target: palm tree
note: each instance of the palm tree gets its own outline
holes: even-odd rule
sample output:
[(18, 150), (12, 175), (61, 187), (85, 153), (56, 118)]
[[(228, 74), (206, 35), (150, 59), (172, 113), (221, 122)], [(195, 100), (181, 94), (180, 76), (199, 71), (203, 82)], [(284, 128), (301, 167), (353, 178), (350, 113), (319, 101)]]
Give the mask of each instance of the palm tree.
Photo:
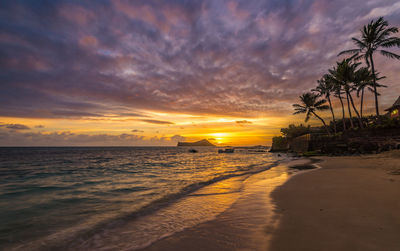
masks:
[[(343, 93), (341, 84), (336, 81), (335, 82), (334, 76), (330, 74), (326, 74), (325, 76), (327, 77), (332, 84), (332, 85), (334, 96), (338, 98), (341, 104), (342, 110), (342, 115), (343, 131), (346, 131), (345, 112), (343, 100), (342, 95), (345, 93)], [(331, 69), (334, 70), (335, 70), (335, 68)], [(330, 69), (329, 71), (331, 71)]]
[(377, 88), (375, 67), (374, 64), (373, 55), (375, 51), (379, 51), (383, 56), (400, 60), (400, 55), (385, 50), (379, 49), (382, 48), (400, 47), (400, 38), (391, 36), (399, 31), (397, 27), (388, 27), (389, 25), (387, 21), (381, 16), (377, 21), (373, 20), (367, 25), (365, 25), (361, 31), (361, 39), (353, 38), (352, 39), (358, 48), (343, 51), (338, 55), (349, 54), (353, 54), (352, 58), (357, 61), (364, 58), (368, 66), (372, 66), (371, 67), (373, 78), (373, 85), (375, 100), (376, 115), (379, 116), (379, 109)]
[(329, 106), (325, 105), (326, 101), (327, 100), (323, 99), (318, 100), (318, 95), (315, 94), (310, 92), (308, 92), (303, 94), (298, 98), (300, 98), (301, 104), (293, 104), (293, 106), (295, 110), (294, 114), (306, 113), (305, 123), (306, 122), (310, 119), (310, 117), (313, 115), (320, 120), (323, 124), (325, 129), (329, 136), (331, 135), (328, 129), (324, 120), (318, 115), (317, 115), (316, 111), (321, 111), (329, 109)]
[(363, 128), (363, 125), (360, 114), (355, 106), (353, 98), (351, 94), (356, 88), (352, 83), (354, 83), (355, 75), (356, 70), (360, 63), (351, 63), (349, 59), (345, 59), (337, 63), (337, 67), (332, 70), (329, 70), (331, 75), (333, 76), (335, 81), (342, 86), (346, 94), (347, 100), (348, 109), (350, 118), (351, 127), (354, 128), (352, 120), (352, 116), (350, 103), (357, 116), (359, 122), (360, 128)]
[(310, 91), (316, 92), (319, 97), (322, 96), (326, 96), (324, 97), (328, 100), (329, 106), (332, 116), (334, 128), (334, 132), (335, 134), (337, 133), (336, 126), (335, 114), (334, 113), (330, 97), (331, 93), (333, 90), (333, 81), (331, 81), (328, 75), (324, 75), (320, 80), (317, 80), (318, 86), (314, 89), (313, 89)]
[[(368, 88), (370, 91), (375, 92), (370, 88), (372, 87), (373, 89), (374, 84), (373, 83), (373, 76), (370, 70), (366, 67), (361, 68), (355, 72), (354, 78), (354, 82), (355, 86), (357, 89), (357, 97), (360, 97), (360, 93), (361, 91), (360, 110), (360, 115), (362, 119), (363, 117), (363, 110), (364, 96), (365, 88)], [(384, 78), (386, 77), (382, 77), (376, 79), (380, 79), (379, 80)], [(383, 86), (384, 85), (376, 84), (379, 86)], [(375, 74), (378, 76), (378, 73)]]
[(372, 77), (372, 75), (368, 68), (364, 67), (361, 68), (355, 72), (355, 77), (354, 82), (357, 89), (357, 97), (360, 97), (360, 93), (361, 91), (360, 109), (360, 113), (361, 119), (363, 116), (363, 110), (364, 92), (365, 88), (369, 86), (373, 86)]

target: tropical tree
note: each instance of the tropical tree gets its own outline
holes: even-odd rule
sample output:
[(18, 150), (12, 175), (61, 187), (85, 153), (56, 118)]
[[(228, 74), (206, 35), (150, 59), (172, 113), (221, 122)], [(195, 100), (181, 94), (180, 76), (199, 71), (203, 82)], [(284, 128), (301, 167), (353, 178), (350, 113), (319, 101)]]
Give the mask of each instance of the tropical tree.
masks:
[(281, 133), (288, 139), (292, 139), (306, 134), (310, 133), (311, 130), (309, 125), (307, 126), (303, 126), (305, 125), (301, 124), (298, 126), (295, 125), (295, 124), (291, 124), (286, 128), (281, 128)]
[(363, 110), (364, 96), (364, 92), (365, 88), (369, 87), (374, 85), (373, 84), (372, 75), (368, 68), (364, 67), (361, 68), (355, 72), (354, 81), (355, 86), (357, 89), (357, 97), (360, 97), (360, 93), (361, 91), (360, 109), (360, 113), (361, 119), (363, 116)]
[(295, 110), (294, 115), (296, 114), (300, 114), (304, 113), (306, 114), (305, 123), (309, 120), (311, 116), (315, 116), (317, 118), (322, 122), (325, 129), (329, 136), (331, 135), (329, 131), (323, 118), (322, 118), (315, 112), (317, 111), (321, 111), (329, 109), (329, 106), (325, 105), (326, 101), (325, 99), (319, 99), (318, 95), (315, 94), (310, 92), (308, 92), (303, 94), (298, 98), (300, 98), (301, 104), (293, 104), (293, 106)]
[(352, 63), (349, 59), (345, 59), (337, 63), (337, 67), (332, 70), (328, 70), (333, 77), (333, 80), (342, 86), (346, 94), (348, 108), (350, 119), (351, 127), (354, 128), (352, 120), (352, 114), (350, 104), (355, 112), (361, 128), (363, 128), (363, 124), (359, 113), (356, 107), (355, 108), (354, 100), (351, 94), (356, 88), (354, 84), (355, 74), (356, 70), (360, 63)]
[(364, 26), (361, 30), (361, 38), (359, 39), (353, 37), (352, 39), (358, 48), (343, 51), (338, 55), (349, 54), (353, 54), (352, 58), (356, 61), (364, 58), (368, 66), (371, 67), (373, 78), (373, 86), (375, 101), (376, 115), (379, 116), (378, 92), (377, 91), (377, 79), (374, 62), (373, 58), (374, 52), (378, 51), (382, 55), (387, 57), (396, 59), (400, 60), (400, 55), (382, 49), (380, 48), (385, 48), (400, 47), (400, 38), (391, 36), (399, 31), (397, 27), (390, 27), (387, 21), (382, 17), (376, 20), (372, 20), (369, 24)]
[(328, 100), (329, 106), (333, 120), (334, 130), (335, 135), (337, 131), (336, 126), (335, 114), (334, 113), (330, 96), (333, 91), (334, 87), (333, 80), (332, 82), (330, 78), (328, 75), (324, 75), (320, 80), (316, 80), (318, 84), (316, 88), (311, 90), (311, 91), (316, 92), (319, 97), (323, 96)]
[[(346, 131), (345, 112), (345, 110), (342, 96), (344, 93), (342, 90), (342, 85), (334, 79), (334, 76), (330, 74), (327, 74), (325, 75), (327, 79), (332, 85), (332, 90), (335, 97), (338, 98), (341, 104), (342, 111), (342, 115), (343, 131)], [(328, 71), (335, 71), (335, 68), (331, 69)]]
[[(372, 72), (367, 67), (363, 67), (361, 68), (355, 72), (354, 81), (355, 86), (357, 90), (357, 97), (360, 97), (360, 92), (361, 94), (360, 107), (360, 115), (362, 119), (363, 117), (363, 108), (364, 98), (365, 88), (366, 88), (373, 93), (374, 93), (373, 85), (374, 87)], [(378, 81), (379, 80), (386, 78), (385, 76), (379, 77), (379, 73), (377, 71), (376, 76)], [(387, 86), (377, 83), (377, 87), (385, 87)], [(378, 96), (380, 95), (378, 92)]]

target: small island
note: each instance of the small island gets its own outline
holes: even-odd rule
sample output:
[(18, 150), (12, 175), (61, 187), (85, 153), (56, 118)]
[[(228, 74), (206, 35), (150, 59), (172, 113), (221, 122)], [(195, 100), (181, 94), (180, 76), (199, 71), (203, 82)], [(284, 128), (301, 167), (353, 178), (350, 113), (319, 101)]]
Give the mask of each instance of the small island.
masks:
[(177, 146), (211, 146), (215, 147), (215, 145), (210, 142), (206, 139), (204, 139), (199, 141), (193, 142), (178, 142)]

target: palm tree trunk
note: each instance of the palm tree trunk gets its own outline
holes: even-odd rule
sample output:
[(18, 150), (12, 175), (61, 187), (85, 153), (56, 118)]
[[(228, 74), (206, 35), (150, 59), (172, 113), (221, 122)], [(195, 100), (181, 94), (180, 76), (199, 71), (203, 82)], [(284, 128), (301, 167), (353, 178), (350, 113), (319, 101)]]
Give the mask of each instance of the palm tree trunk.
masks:
[(319, 119), (320, 119), (323, 124), (326, 131), (329, 136), (331, 136), (331, 135), (328, 129), (324, 120), (314, 112), (312, 112), (313, 115)]
[(346, 131), (345, 115), (345, 111), (344, 106), (341, 95), (340, 94), (339, 92), (338, 97), (339, 99), (341, 104), (342, 110), (342, 117), (343, 127), (343, 131)]
[(364, 93), (364, 88), (362, 90), (361, 97), (360, 110), (360, 114), (362, 120), (363, 117), (363, 107)]
[(350, 121), (351, 128), (354, 129), (354, 125), (352, 119), (352, 115), (351, 111), (349, 98), (347, 90), (346, 92), (347, 104), (349, 113)]
[(333, 120), (334, 126), (334, 131), (335, 135), (337, 133), (336, 126), (336, 122), (334, 113), (331, 102), (330, 95), (327, 95), (327, 97), (329, 104)]
[(379, 111), (378, 96), (377, 91), (376, 78), (374, 64), (372, 54), (370, 54), (370, 60), (371, 66), (373, 77), (374, 89), (375, 101), (376, 115), (379, 116)]
[(359, 122), (360, 128), (363, 128), (363, 125), (360, 115), (355, 106), (354, 103), (351, 93), (349, 91), (348, 95), (350, 98), (351, 104), (357, 116)]

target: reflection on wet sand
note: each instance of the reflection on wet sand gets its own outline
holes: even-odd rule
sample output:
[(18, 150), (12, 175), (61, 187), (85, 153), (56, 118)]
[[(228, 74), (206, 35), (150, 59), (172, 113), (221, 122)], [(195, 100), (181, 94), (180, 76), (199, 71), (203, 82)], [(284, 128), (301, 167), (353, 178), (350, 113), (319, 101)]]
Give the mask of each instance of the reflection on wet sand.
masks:
[[(279, 220), (274, 213), (274, 206), (271, 202), (270, 194), (276, 187), (281, 185), (287, 180), (289, 176), (287, 167), (283, 165), (271, 169), (245, 178), (241, 184), (241, 188), (238, 192), (215, 197), (216, 202), (220, 200), (230, 200), (233, 198), (237, 198), (233, 204), (225, 211), (218, 215), (215, 219), (205, 222), (163, 239), (144, 249), (145, 251), (156, 250), (266, 250), (272, 232), (278, 224)], [(217, 189), (224, 190), (227, 186), (217, 184)], [(213, 191), (210, 186), (208, 190)]]
[(149, 250), (228, 250), (240, 248), (248, 248), (252, 250), (262, 249), (267, 246), (269, 233), (278, 222), (273, 213), (274, 209), (269, 195), (274, 188), (284, 183), (288, 177), (288, 167), (281, 165), (260, 173), (230, 178), (202, 188), (170, 205), (157, 211), (153, 214), (140, 217), (133, 221), (115, 223), (115, 227), (108, 227), (85, 242), (74, 242), (79, 243), (68, 248), (72, 250), (96, 250), (100, 249), (121, 250), (134, 250), (142, 248)]

